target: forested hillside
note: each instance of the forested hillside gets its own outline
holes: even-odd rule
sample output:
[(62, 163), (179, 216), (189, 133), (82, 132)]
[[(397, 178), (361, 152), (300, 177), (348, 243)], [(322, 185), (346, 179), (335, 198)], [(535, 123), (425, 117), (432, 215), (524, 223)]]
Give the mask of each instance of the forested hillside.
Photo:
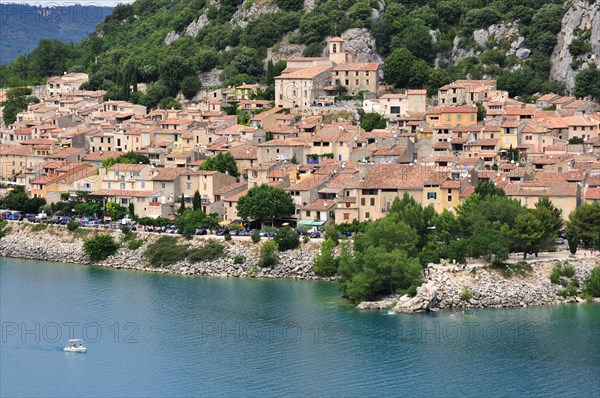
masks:
[(20, 54), (28, 53), (35, 49), (40, 39), (54, 39), (65, 43), (76, 42), (86, 37), (112, 11), (112, 7), (84, 6), (78, 5), (59, 7), (40, 7), (23, 4), (1, 3), (0, 8), (0, 64), (6, 64), (11, 62)]
[[(432, 90), (457, 78), (497, 78), (499, 87), (510, 91), (511, 95), (529, 95), (539, 92), (563, 92), (569, 88), (562, 82), (550, 80), (551, 58), (564, 25), (563, 18), (572, 5), (561, 0), (408, 0), (402, 1), (366, 0), (139, 0), (132, 4), (118, 5), (87, 39), (74, 46), (46, 40), (27, 57), (20, 57), (8, 67), (0, 69), (3, 84), (42, 82), (47, 76), (68, 71), (87, 71), (91, 77), (87, 89), (105, 89), (111, 99), (127, 99), (154, 107), (162, 98), (176, 95), (183, 86), (196, 85), (197, 75), (208, 85), (270, 80), (286, 64), (279, 62), (267, 64), (266, 59), (280, 60), (292, 55), (318, 56), (322, 54), (326, 38), (351, 32), (360, 39), (370, 58), (385, 60), (384, 81), (397, 87), (426, 87)], [(573, 60), (567, 67), (585, 71), (587, 82), (593, 82), (599, 71), (589, 67), (592, 54), (600, 51), (595, 24), (600, 16), (597, 3), (578, 0), (576, 6), (582, 8), (585, 19), (571, 30), (567, 46)], [(147, 94), (130, 93), (128, 87), (142, 82), (150, 83)], [(590, 94), (582, 89), (579, 94)]]

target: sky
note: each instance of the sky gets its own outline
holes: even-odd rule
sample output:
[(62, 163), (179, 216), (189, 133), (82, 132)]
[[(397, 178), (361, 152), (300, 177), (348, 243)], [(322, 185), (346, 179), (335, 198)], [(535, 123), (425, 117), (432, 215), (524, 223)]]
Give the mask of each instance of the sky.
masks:
[(3, 3), (24, 3), (32, 5), (51, 6), (66, 6), (78, 4), (85, 5), (109, 6), (113, 6), (119, 3), (130, 3), (134, 0), (0, 0), (0, 4)]

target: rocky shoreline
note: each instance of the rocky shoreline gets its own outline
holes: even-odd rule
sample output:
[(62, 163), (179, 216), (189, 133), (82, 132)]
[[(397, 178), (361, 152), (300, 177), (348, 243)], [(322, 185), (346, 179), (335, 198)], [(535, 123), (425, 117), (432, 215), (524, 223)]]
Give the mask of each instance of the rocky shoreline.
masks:
[(426, 282), (418, 289), (415, 297), (393, 295), (377, 301), (359, 303), (358, 309), (385, 309), (400, 313), (412, 313), (454, 308), (503, 308), (537, 306), (581, 302), (586, 301), (579, 297), (582, 292), (583, 283), (590, 275), (592, 269), (600, 264), (600, 258), (568, 258), (569, 264), (575, 268), (575, 277), (580, 283), (577, 296), (563, 297), (558, 294), (565, 287), (550, 282), (550, 275), (554, 266), (562, 263), (566, 260), (551, 259), (547, 260), (529, 259), (532, 270), (524, 277), (517, 276), (507, 277), (502, 276), (499, 271), (479, 266), (462, 267), (450, 265), (431, 265), (425, 270)]
[[(63, 227), (50, 225), (42, 231), (33, 232), (30, 224), (11, 223), (11, 233), (0, 239), (0, 256), (54, 262), (63, 262), (160, 273), (220, 277), (314, 280), (335, 281), (335, 277), (325, 278), (315, 275), (312, 269), (313, 258), (319, 247), (319, 242), (309, 242), (298, 249), (280, 253), (278, 264), (273, 268), (258, 268), (259, 246), (246, 239), (234, 239), (228, 242), (223, 241), (226, 246), (226, 256), (215, 261), (194, 263), (185, 260), (164, 268), (155, 268), (147, 265), (143, 255), (148, 245), (162, 235), (142, 232), (137, 233), (137, 238), (146, 239), (145, 243), (135, 251), (121, 247), (116, 254), (98, 263), (91, 262), (83, 250), (84, 236), (107, 232), (96, 230), (83, 230), (80, 237), (76, 238)], [(363, 310), (388, 310), (404, 313), (411, 313), (452, 308), (494, 308), (535, 306), (584, 301), (578, 297), (563, 298), (558, 294), (564, 287), (550, 283), (549, 277), (553, 267), (565, 260), (553, 259), (541, 260), (531, 259), (532, 270), (524, 277), (514, 276), (507, 279), (497, 271), (476, 264), (465, 267), (448, 264), (432, 264), (424, 270), (425, 283), (419, 288), (415, 297), (393, 295), (377, 301), (360, 303), (357, 308)], [(588, 278), (592, 269), (600, 264), (600, 258), (567, 258), (576, 271), (575, 277), (581, 282)], [(205, 237), (197, 237), (188, 242), (192, 248), (204, 245)], [(110, 231), (116, 241), (120, 239), (121, 231)], [(237, 264), (235, 258), (245, 260)]]
[[(194, 275), (216, 277), (247, 277), (277, 279), (335, 280), (335, 278), (325, 278), (315, 275), (312, 269), (313, 256), (318, 249), (318, 243), (308, 243), (299, 249), (278, 253), (279, 261), (274, 268), (258, 268), (258, 245), (253, 244), (250, 239), (234, 239), (228, 242), (221, 239), (226, 247), (226, 256), (215, 261), (192, 263), (186, 260), (164, 268), (149, 267), (143, 255), (148, 245), (164, 235), (144, 232), (138, 232), (136, 237), (147, 240), (138, 250), (130, 250), (122, 246), (116, 254), (98, 263), (91, 262), (83, 250), (84, 239), (76, 238), (62, 226), (49, 225), (44, 231), (32, 232), (31, 224), (11, 223), (11, 233), (0, 240), (0, 256), (54, 262), (62, 262), (152, 272), (186, 275)], [(192, 247), (199, 247), (206, 241), (206, 237), (196, 237), (187, 242)], [(83, 230), (89, 237), (93, 234), (110, 232), (99, 230)], [(122, 235), (119, 230), (111, 230), (111, 234), (117, 242)], [(243, 264), (235, 264), (235, 257), (244, 257)]]

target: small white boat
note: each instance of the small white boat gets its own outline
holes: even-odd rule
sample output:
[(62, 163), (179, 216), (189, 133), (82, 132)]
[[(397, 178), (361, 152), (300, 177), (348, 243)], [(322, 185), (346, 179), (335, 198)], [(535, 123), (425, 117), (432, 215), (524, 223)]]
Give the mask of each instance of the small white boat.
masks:
[(83, 353), (87, 352), (87, 348), (82, 344), (82, 340), (78, 339), (72, 339), (68, 340), (67, 346), (64, 347), (64, 351), (67, 352)]

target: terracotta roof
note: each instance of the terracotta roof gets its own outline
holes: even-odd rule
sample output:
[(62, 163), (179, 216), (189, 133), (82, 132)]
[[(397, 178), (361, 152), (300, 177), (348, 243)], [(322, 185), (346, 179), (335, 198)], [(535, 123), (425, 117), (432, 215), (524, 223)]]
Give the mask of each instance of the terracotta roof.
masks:
[(560, 196), (573, 197), (577, 197), (577, 183), (559, 182), (555, 182), (551, 184), (543, 184), (532, 182), (523, 182), (516, 184), (507, 184), (504, 189), (507, 196), (544, 196), (555, 197)]
[(585, 198), (589, 200), (600, 200), (600, 188), (588, 188), (585, 195)]
[(237, 145), (229, 148), (228, 152), (237, 160), (253, 160), (257, 159), (257, 147), (253, 145)]
[(377, 71), (381, 65), (377, 62), (351, 62), (349, 63), (343, 63), (339, 64), (332, 68), (332, 71)]
[(240, 183), (235, 183), (214, 191), (214, 195), (219, 195), (221, 196), (227, 193), (247, 186), (249, 184), (246, 182), (238, 182)]
[(112, 165), (109, 169), (109, 171), (113, 171), (134, 172), (139, 172), (145, 169), (150, 167), (150, 165), (146, 164), (130, 164), (119, 163)]
[(441, 110), (442, 113), (477, 113), (477, 108), (475, 107), (462, 106), (459, 106), (455, 107), (442, 107)]
[(110, 157), (115, 158), (120, 156), (123, 155), (123, 152), (111, 151), (95, 151), (97, 152), (92, 152), (88, 154), (84, 157), (83, 158), (84, 161), (102, 161)]
[(410, 166), (395, 164), (374, 164), (367, 172), (363, 182), (361, 184), (360, 188), (367, 189), (421, 189), (425, 183), (434, 184), (441, 184), (446, 178), (446, 173), (437, 171), (435, 167), (414, 166)]
[(330, 209), (336, 205), (334, 204), (336, 204), (334, 200), (319, 199), (307, 205), (302, 207), (302, 210), (309, 211), (326, 211)]
[(338, 36), (334, 37), (328, 40), (328, 42), (344, 42), (344, 40), (340, 37), (336, 37)]
[(281, 147), (290, 146), (305, 146), (306, 144), (305, 142), (298, 140), (291, 140), (275, 139), (277, 140), (272, 140), (259, 144), (258, 143), (258, 147), (272, 147), (283, 146)]
[(143, 198), (160, 195), (162, 193), (159, 191), (145, 191), (131, 190), (109, 189), (101, 189), (90, 193), (93, 195), (101, 196), (118, 197), (136, 197)]
[(326, 178), (323, 176), (311, 176), (302, 180), (294, 185), (292, 185), (286, 190), (291, 191), (309, 191), (317, 188), (326, 182)]
[(312, 79), (321, 74), (327, 71), (332, 67), (328, 66), (314, 66), (312, 67), (306, 68), (296, 71), (281, 75), (274, 79)]

